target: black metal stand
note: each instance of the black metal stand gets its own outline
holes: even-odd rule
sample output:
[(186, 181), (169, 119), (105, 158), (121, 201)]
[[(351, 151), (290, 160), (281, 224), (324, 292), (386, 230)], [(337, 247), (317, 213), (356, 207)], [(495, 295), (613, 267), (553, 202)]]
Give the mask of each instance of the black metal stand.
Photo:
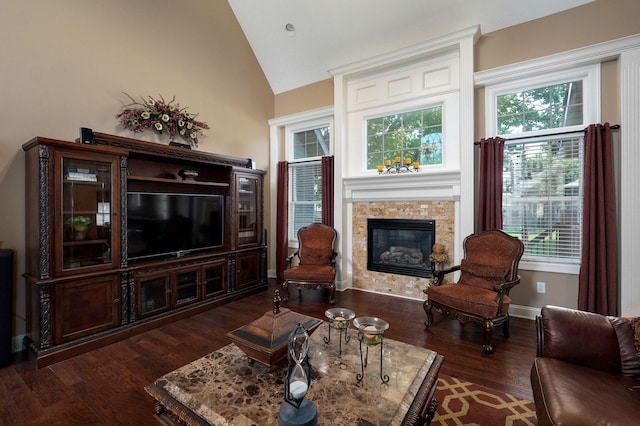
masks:
[[(344, 333), (344, 338), (345, 344), (349, 342), (351, 337), (351, 336), (348, 335), (348, 327), (345, 326), (344, 328), (340, 327), (341, 328), (337, 328), (337, 330), (339, 334), (339, 356), (341, 356), (342, 352), (342, 336)], [(325, 343), (325, 344), (329, 344), (331, 341), (331, 332), (332, 326), (330, 321), (328, 324), (328, 337), (324, 337), (323, 339)]]
[[(363, 343), (360, 339), (360, 348), (361, 368), (361, 372), (356, 375), (357, 382), (360, 384), (364, 378), (364, 372), (366, 368), (368, 363), (368, 359), (369, 345), (365, 344), (366, 348), (364, 358), (363, 357), (363, 352), (362, 347)], [(383, 357), (383, 340), (381, 340), (379, 344), (375, 344), (380, 346), (380, 378), (383, 384), (388, 383), (391, 378), (387, 375), (383, 375), (382, 369)], [(379, 337), (382, 339), (382, 336)]]

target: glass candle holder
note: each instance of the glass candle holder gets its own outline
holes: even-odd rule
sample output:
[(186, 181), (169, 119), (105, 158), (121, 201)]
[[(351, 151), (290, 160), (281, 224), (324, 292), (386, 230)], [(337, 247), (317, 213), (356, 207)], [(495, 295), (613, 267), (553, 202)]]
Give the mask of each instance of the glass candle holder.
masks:
[(325, 343), (329, 344), (331, 340), (331, 330), (334, 329), (339, 333), (339, 354), (341, 357), (342, 351), (342, 345), (343, 335), (345, 343), (348, 343), (350, 339), (348, 332), (351, 322), (355, 318), (355, 314), (352, 310), (344, 308), (332, 308), (325, 311), (325, 315), (328, 319), (328, 337), (323, 338)]
[[(359, 383), (363, 380), (365, 368), (367, 367), (368, 361), (369, 348), (380, 345), (380, 378), (383, 383), (388, 383), (389, 379), (389, 375), (384, 375), (382, 371), (383, 357), (383, 349), (384, 333), (389, 327), (388, 322), (376, 317), (359, 317), (352, 320), (353, 324), (358, 331), (358, 338), (360, 342), (361, 372), (356, 375), (356, 378)], [(364, 352), (363, 350), (364, 343)]]

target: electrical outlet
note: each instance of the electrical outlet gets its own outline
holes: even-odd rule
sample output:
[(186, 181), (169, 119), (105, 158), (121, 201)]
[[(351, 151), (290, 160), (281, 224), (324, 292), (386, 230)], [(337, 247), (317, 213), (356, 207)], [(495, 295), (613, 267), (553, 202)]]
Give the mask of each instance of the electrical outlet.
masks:
[(540, 293), (545, 293), (546, 291), (546, 283), (544, 282), (537, 282), (537, 292)]

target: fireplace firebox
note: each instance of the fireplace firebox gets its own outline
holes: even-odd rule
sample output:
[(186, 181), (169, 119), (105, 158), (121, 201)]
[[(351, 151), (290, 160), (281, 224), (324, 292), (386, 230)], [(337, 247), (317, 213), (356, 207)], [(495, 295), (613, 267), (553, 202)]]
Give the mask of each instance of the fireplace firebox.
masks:
[(436, 224), (434, 220), (404, 219), (378, 219), (368, 218), (367, 223), (367, 270), (428, 278), (432, 276), (432, 265), (429, 259), (435, 239)]

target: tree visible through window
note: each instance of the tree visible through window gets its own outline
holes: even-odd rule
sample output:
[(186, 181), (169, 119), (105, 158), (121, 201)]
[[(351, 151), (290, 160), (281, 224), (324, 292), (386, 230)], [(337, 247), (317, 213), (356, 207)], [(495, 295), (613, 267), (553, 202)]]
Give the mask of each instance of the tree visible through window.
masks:
[(368, 119), (366, 123), (367, 153), (367, 170), (374, 170), (380, 165), (384, 165), (384, 160), (392, 160), (396, 157), (404, 158), (411, 158), (412, 162), (417, 161), (422, 165), (433, 164), (442, 164), (442, 106), (438, 106), (421, 110)]
[(553, 129), (558, 129), (555, 135), (507, 140), (505, 147), (503, 183), (503, 231), (522, 239), (525, 244), (525, 259), (552, 262), (579, 263), (581, 247), (583, 167), (583, 132), (557, 134), (569, 127), (583, 124), (582, 101), (582, 80), (554, 85), (497, 96), (497, 127), (502, 136)]

